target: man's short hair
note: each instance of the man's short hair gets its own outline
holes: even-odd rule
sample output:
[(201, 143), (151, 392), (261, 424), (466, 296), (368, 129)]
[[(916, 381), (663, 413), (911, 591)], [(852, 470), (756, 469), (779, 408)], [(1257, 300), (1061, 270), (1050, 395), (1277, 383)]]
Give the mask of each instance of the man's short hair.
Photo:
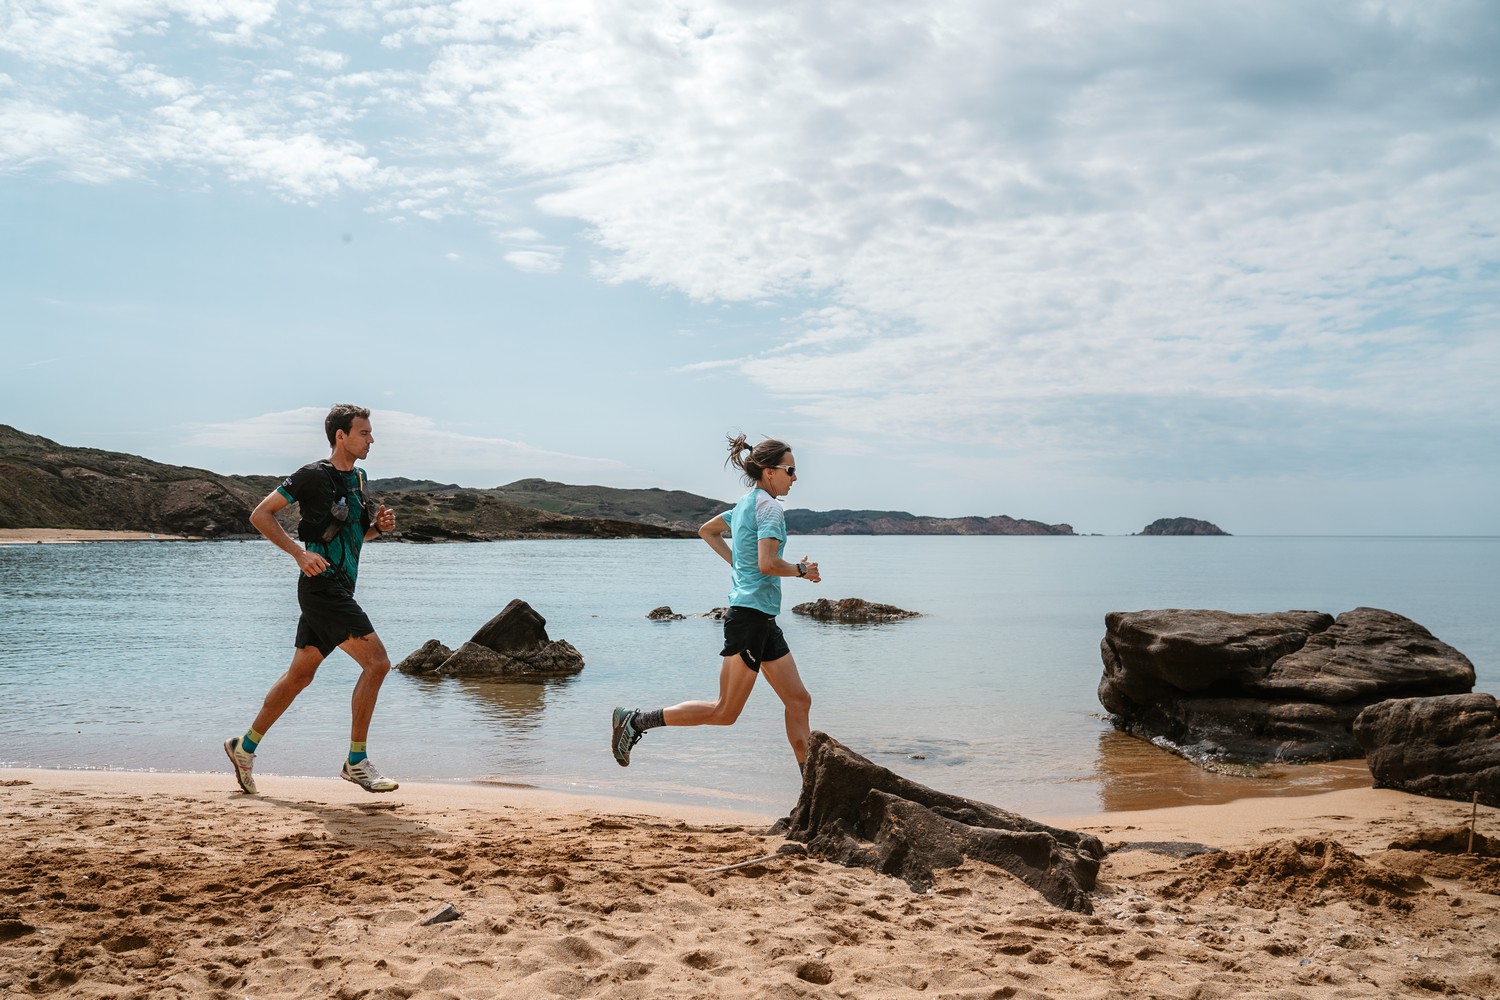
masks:
[(341, 430), (347, 434), (351, 432), (353, 419), (358, 418), (369, 419), (371, 411), (367, 408), (347, 403), (341, 403), (333, 405), (325, 419), (325, 431), (331, 448), (336, 442), (336, 433)]

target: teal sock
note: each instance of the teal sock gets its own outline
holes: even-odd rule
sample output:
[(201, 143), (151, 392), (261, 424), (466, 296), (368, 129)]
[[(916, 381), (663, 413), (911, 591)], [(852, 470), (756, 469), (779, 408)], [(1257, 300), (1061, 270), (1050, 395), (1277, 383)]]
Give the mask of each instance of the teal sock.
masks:
[(367, 759), (366, 746), (365, 742), (350, 742), (350, 749), (347, 760), (350, 765), (356, 765)]
[(240, 741), (240, 749), (252, 754), (256, 752), (259, 743), (263, 738), (264, 734), (255, 732), (252, 728), (247, 731)]

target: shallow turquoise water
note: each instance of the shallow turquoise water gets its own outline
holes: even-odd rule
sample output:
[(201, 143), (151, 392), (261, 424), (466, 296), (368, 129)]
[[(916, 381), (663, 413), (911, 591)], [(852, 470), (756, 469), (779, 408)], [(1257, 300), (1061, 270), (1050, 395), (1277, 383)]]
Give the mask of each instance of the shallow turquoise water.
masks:
[[(1475, 661), (1479, 690), (1500, 691), (1500, 538), (819, 537), (792, 540), (788, 554), (811, 554), (823, 564), (823, 585), (786, 580), (782, 623), (814, 700), (813, 725), (914, 780), (1040, 817), (1366, 782), (1363, 767), (1295, 769), (1270, 783), (1207, 775), (1108, 729), (1095, 696), (1106, 611), (1205, 606), (1234, 611), (1384, 607), (1412, 617)], [(608, 753), (608, 713), (613, 704), (657, 706), (716, 693), (720, 625), (704, 618), (656, 624), (643, 616), (661, 603), (693, 616), (724, 602), (728, 570), (700, 541), (566, 541), (427, 546), (383, 544), (366, 548), (359, 596), (396, 661), (431, 637), (455, 647), (515, 596), (545, 615), (551, 636), (571, 641), (588, 661), (581, 676), (541, 685), (419, 680), (393, 673), (385, 683), (371, 738), (371, 754), (389, 774), (405, 780), (503, 780), (553, 788), (783, 812), (795, 798), (798, 781), (775, 696), (762, 684), (734, 728), (655, 731), (642, 740), (630, 769), (619, 769)], [(293, 562), (265, 542), (0, 545), (0, 765), (223, 771), (222, 739), (245, 730), (267, 688), (288, 663), (297, 611)], [(346, 743), (353, 662), (337, 652), (263, 743), (257, 770), (263, 774), (334, 775)], [(856, 596), (922, 611), (923, 618), (877, 627), (824, 626), (790, 614), (793, 602)]]

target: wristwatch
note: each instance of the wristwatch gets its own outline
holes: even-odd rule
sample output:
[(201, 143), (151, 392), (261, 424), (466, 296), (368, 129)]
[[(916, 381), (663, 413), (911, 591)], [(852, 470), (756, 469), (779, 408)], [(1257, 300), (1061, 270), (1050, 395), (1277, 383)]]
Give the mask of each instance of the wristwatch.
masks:
[(805, 577), (808, 568), (800, 561), (796, 564), (796, 568), (798, 577)]

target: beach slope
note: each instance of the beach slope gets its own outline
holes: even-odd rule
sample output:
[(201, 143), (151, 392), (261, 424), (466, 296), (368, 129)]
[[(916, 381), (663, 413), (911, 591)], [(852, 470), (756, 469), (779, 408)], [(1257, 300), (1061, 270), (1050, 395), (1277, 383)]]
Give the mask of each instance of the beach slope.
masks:
[[(243, 797), (228, 776), (0, 769), (0, 997), (304, 998), (677, 997), (1186, 998), (1500, 996), (1500, 859), (1454, 853), (1452, 834), (1469, 823), (1469, 806), (1370, 789), (1143, 812), (1045, 820), (1096, 834), (1109, 846), (1091, 917), (1059, 910), (1006, 874), (979, 863), (939, 872), (933, 891), (917, 895), (896, 879), (792, 855), (719, 873), (712, 870), (775, 853), (783, 840), (765, 835), (766, 818), (481, 786), (411, 786), (377, 797), (337, 780), (261, 777), (263, 796)], [(1494, 810), (1480, 810), (1480, 832), (1500, 825)], [(451, 906), (454, 919), (423, 923)]]

